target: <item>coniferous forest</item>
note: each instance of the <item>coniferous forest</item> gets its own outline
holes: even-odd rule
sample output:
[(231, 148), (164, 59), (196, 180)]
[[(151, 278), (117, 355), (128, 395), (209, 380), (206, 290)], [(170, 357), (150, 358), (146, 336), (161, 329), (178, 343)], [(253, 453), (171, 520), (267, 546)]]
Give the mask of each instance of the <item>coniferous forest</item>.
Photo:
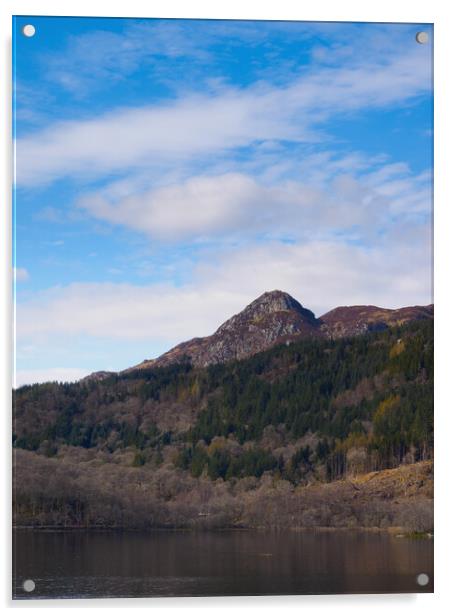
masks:
[(14, 392), (14, 512), (16, 524), (80, 526), (146, 527), (297, 526), (399, 526), (415, 530), (432, 529), (431, 482), (433, 447), (433, 320), (423, 320), (356, 337), (333, 340), (308, 339), (278, 346), (244, 360), (198, 368), (185, 361), (165, 367), (129, 370), (100, 380), (88, 379), (69, 384), (51, 383), (21, 387)]

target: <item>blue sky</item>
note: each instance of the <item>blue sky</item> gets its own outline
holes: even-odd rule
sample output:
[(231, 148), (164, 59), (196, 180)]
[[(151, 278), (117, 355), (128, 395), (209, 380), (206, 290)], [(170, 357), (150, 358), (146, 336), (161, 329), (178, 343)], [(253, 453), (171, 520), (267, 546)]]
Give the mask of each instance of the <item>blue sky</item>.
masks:
[[(425, 24), (368, 24), (19, 17), (14, 22), (14, 72), (16, 159), (15, 215), (16, 327), (16, 383), (73, 379), (98, 369), (118, 370), (156, 356), (182, 340), (212, 333), (223, 321), (265, 291), (278, 288), (289, 292), (319, 316), (336, 305), (373, 304), (390, 307), (431, 303), (432, 121), (432, 27)], [(27, 22), (36, 25), (36, 36), (26, 39), (20, 31)], [(419, 29), (430, 33), (430, 43), (421, 46), (414, 40)]]

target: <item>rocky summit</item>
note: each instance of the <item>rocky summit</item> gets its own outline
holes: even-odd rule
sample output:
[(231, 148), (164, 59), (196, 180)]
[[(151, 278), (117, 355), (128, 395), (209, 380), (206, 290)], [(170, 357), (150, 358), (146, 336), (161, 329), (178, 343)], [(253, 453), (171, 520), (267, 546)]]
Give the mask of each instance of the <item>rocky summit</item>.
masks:
[(395, 310), (381, 308), (374, 306), (345, 306), (337, 308), (318, 318), (289, 294), (278, 289), (263, 294), (220, 326), (211, 336), (191, 339), (178, 345), (155, 360), (146, 360), (131, 369), (165, 366), (187, 359), (196, 367), (203, 367), (212, 364), (244, 359), (278, 344), (289, 343), (296, 340), (310, 338), (338, 338), (357, 335), (372, 331), (378, 331), (413, 320), (433, 318), (433, 305), (408, 307)]
[(145, 361), (136, 368), (143, 368), (151, 366), (163, 366), (188, 358), (193, 365), (201, 367), (216, 363), (221, 363), (238, 359), (242, 359), (281, 343), (288, 342), (297, 338), (322, 335), (320, 322), (311, 311), (305, 308), (296, 300), (287, 293), (280, 291), (265, 292), (239, 313), (233, 316), (219, 327), (213, 335), (203, 338), (194, 338), (175, 347), (155, 360)]

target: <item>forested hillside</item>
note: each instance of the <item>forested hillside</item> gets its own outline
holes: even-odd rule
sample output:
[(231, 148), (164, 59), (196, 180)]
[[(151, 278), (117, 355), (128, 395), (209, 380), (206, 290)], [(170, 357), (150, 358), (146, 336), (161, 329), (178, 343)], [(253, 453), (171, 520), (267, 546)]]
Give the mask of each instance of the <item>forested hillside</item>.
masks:
[[(289, 493), (307, 486), (336, 482), (362, 474), (425, 461), (433, 456), (433, 320), (422, 320), (355, 337), (330, 340), (312, 338), (277, 346), (244, 360), (194, 368), (186, 358), (174, 365), (126, 371), (100, 380), (91, 379), (71, 384), (52, 383), (22, 387), (14, 392), (14, 444), (16, 455), (16, 520), (21, 523), (102, 524), (102, 517), (86, 518), (88, 494), (110, 474), (115, 477), (117, 490), (127, 492), (131, 477), (141, 477), (137, 495), (153, 487), (154, 514), (131, 512), (123, 502), (118, 519), (109, 514), (108, 524), (151, 526), (159, 525), (158, 504), (171, 502), (193, 508), (176, 519), (174, 525), (191, 525), (196, 518), (214, 515), (203, 507), (218, 490), (230, 495), (235, 490), (246, 492), (248, 500), (269, 484)], [(49, 471), (57, 468), (70, 470), (70, 475), (57, 473), (47, 482)], [(233, 524), (235, 520), (219, 518), (217, 524)], [(197, 499), (192, 495), (198, 489), (205, 495)], [(188, 503), (187, 485), (192, 493)], [(101, 489), (98, 498), (107, 498)], [(54, 483), (58, 475), (61, 489)], [(133, 497), (127, 496), (133, 509)]]

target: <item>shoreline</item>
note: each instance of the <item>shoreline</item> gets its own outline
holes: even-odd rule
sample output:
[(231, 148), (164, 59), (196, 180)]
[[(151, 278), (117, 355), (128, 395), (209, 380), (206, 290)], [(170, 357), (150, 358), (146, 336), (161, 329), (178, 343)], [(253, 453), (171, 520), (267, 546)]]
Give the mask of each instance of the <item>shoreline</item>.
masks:
[(29, 525), (12, 525), (13, 532), (17, 531), (58, 532), (91, 532), (95, 531), (102, 532), (149, 533), (178, 533), (233, 532), (258, 532), (263, 533), (306, 532), (321, 533), (344, 532), (377, 533), (388, 534), (400, 538), (425, 539), (434, 539), (434, 533), (421, 531), (413, 531), (400, 527), (389, 527), (385, 528), (357, 526), (351, 527), (291, 527), (287, 528), (279, 527), (237, 527), (199, 528), (188, 528), (184, 527), (174, 528), (157, 527), (144, 529), (130, 527), (106, 526), (55, 526), (49, 525), (45, 526)]

